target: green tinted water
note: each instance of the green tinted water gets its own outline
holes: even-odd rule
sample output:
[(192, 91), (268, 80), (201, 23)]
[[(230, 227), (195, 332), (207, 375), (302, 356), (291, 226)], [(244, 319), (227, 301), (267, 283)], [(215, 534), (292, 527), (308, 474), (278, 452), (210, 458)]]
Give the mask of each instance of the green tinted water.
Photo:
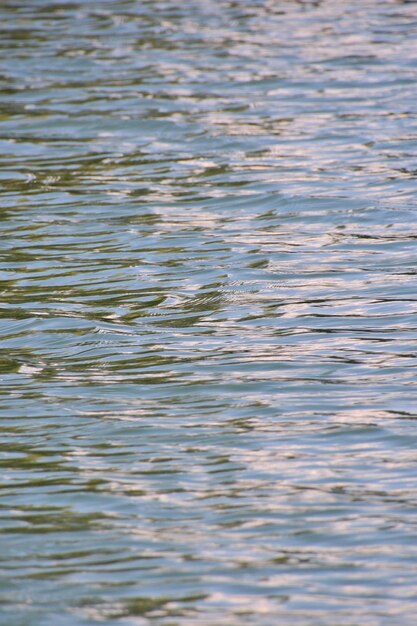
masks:
[(73, 2), (10, 0), (0, 6), (0, 154), (2, 194), (0, 236), (1, 541), (0, 623), (9, 626), (89, 626), (96, 624), (163, 626), (335, 626), (414, 625), (417, 605), (416, 394), (416, 290), (417, 6), (412, 2), (365, 0), (306, 2), (267, 0), (128, 0)]

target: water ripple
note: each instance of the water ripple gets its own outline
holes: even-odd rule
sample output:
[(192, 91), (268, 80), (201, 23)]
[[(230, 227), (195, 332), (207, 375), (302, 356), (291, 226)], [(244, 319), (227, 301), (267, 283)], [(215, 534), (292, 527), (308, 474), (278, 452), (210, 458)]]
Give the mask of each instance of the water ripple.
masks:
[(415, 152), (417, 145), (416, 3), (404, 0), (289, 1), (171, 0), (8, 1), (0, 6), (0, 184), (2, 189), (0, 254), (1, 530), (0, 622), (13, 626), (84, 626), (95, 624), (190, 626), (270, 626), (275, 623), (305, 626), (414, 625), (416, 600), (416, 314)]

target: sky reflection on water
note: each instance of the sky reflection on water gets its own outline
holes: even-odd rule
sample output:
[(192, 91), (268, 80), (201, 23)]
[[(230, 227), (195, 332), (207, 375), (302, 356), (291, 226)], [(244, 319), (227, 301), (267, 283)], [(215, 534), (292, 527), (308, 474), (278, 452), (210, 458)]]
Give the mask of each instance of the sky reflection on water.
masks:
[(360, 0), (333, 2), (190, 0), (179, 4), (170, 0), (8, 1), (0, 6), (0, 183), (2, 189), (0, 255), (1, 512), (0, 623), (10, 626), (90, 626), (100, 624), (175, 626), (335, 626), (414, 626), (417, 600), (416, 481), (416, 230), (415, 221), (417, 122), (417, 9), (415, 2)]

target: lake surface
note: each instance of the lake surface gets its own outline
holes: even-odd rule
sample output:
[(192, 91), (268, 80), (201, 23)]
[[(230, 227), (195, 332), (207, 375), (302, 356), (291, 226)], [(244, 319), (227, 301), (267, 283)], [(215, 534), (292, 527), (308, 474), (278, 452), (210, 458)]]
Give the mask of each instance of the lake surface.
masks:
[(11, 0), (0, 6), (0, 139), (1, 181), (0, 238), (1, 425), (0, 622), (6, 626), (365, 626), (415, 626), (417, 610), (417, 220), (417, 3), (404, 1), (154, 0), (75, 1)]

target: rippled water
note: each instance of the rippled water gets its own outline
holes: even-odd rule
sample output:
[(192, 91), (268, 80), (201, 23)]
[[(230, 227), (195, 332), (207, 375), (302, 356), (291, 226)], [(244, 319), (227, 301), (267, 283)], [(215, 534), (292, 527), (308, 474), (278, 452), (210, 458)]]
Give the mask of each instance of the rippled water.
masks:
[(156, 0), (8, 0), (0, 6), (1, 310), (1, 624), (12, 626), (88, 626), (94, 624), (181, 626), (339, 626), (414, 625), (417, 613), (416, 296), (417, 3), (404, 1)]

